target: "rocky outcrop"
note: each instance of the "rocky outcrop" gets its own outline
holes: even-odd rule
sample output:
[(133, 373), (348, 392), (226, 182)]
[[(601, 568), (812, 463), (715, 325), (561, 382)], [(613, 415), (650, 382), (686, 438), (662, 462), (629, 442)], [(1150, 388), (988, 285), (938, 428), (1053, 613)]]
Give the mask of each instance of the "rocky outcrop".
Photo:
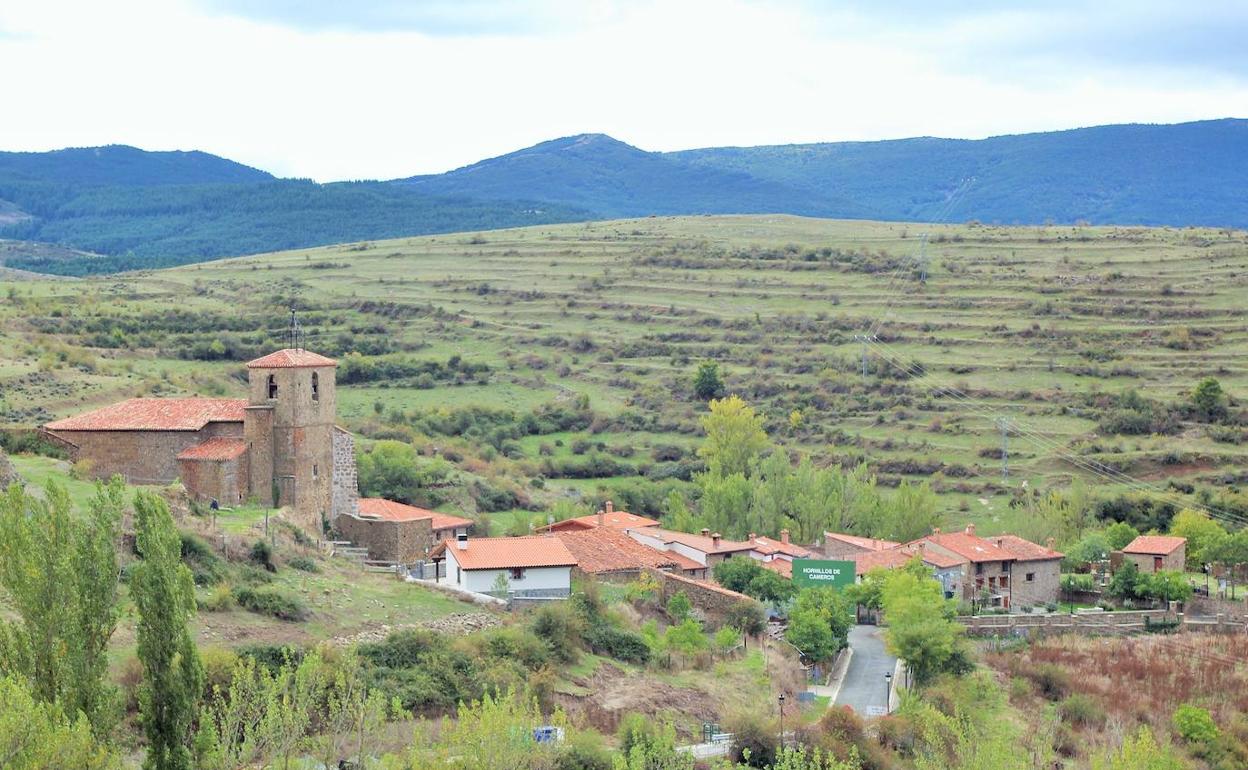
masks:
[(464, 635), (496, 627), (504, 624), (501, 616), (489, 613), (457, 613), (421, 623), (393, 625), (384, 624), (347, 636), (335, 638), (332, 643), (336, 646), (347, 647), (357, 644), (383, 641), (392, 633), (403, 630), (419, 628), (454, 635)]

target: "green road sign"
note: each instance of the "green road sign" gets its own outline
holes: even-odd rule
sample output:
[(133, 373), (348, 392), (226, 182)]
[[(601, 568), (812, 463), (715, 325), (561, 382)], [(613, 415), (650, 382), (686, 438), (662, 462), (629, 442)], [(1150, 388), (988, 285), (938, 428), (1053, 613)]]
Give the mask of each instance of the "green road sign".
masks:
[(855, 563), (851, 561), (796, 559), (793, 562), (793, 582), (800, 587), (812, 587), (829, 586), (837, 588), (842, 588), (851, 585), (855, 582)]

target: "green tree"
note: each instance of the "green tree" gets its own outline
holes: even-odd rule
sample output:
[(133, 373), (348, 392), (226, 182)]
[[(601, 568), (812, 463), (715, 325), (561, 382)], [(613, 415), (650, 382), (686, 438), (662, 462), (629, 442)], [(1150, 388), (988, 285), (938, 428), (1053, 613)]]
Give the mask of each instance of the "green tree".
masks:
[(930, 681), (947, 666), (958, 651), (964, 629), (955, 621), (952, 603), (945, 599), (941, 583), (929, 576), (921, 577), (907, 570), (889, 572), (884, 583), (881, 602), (888, 625), (885, 635), (887, 646), (893, 654), (905, 661), (916, 682), (922, 684)]
[(740, 601), (729, 608), (726, 619), (727, 624), (737, 629), (747, 636), (755, 636), (766, 630), (767, 616), (762, 606), (755, 602), (745, 601)]
[(191, 733), (204, 685), (204, 670), (187, 626), (196, 607), (192, 573), (180, 560), (181, 541), (165, 501), (153, 493), (141, 492), (135, 496), (136, 548), (140, 558), (130, 571), (130, 591), (137, 613), (137, 650), (144, 676), (139, 691), (140, 718), (148, 741), (147, 753), (143, 766), (145, 770), (189, 770), (192, 766)]
[(1219, 551), (1223, 542), (1228, 535), (1220, 523), (1212, 519), (1204, 512), (1191, 509), (1183, 509), (1171, 520), (1170, 535), (1187, 538), (1186, 556), (1193, 563), (1202, 565), (1213, 561), (1211, 556)]
[(1209, 420), (1219, 420), (1227, 415), (1227, 397), (1218, 380), (1212, 377), (1205, 377), (1195, 387), (1191, 395), (1192, 402), (1199, 414)]
[(893, 494), (889, 496), (880, 507), (871, 529), (871, 536), (903, 542), (913, 540), (931, 533), (941, 520), (941, 513), (936, 495), (927, 480), (915, 485), (904, 479)]
[(1109, 595), (1124, 600), (1142, 598), (1142, 576), (1135, 562), (1131, 560), (1125, 560), (1113, 575), (1106, 590)]
[(829, 659), (847, 644), (849, 630), (854, 621), (854, 606), (852, 600), (843, 592), (833, 587), (803, 588), (798, 594), (790, 613), (789, 624), (785, 638), (813, 660), (820, 661)]
[(1109, 553), (1112, 549), (1104, 532), (1099, 530), (1088, 531), (1079, 541), (1065, 549), (1064, 566), (1070, 570), (1082, 568), (1088, 564), (1101, 561), (1108, 558)]
[(0, 501), (0, 584), (20, 619), (11, 625), (0, 619), (0, 664), (31, 677), (35, 695), (45, 703), (58, 703), (67, 714), (85, 714), (99, 738), (108, 735), (118, 716), (116, 688), (108, 682), (106, 649), (118, 622), (116, 537), (124, 505), (124, 483), (116, 477), (107, 485), (98, 483), (85, 512), (75, 516), (65, 487), (49, 482), (42, 500), (26, 494), (19, 485), (12, 485)]
[(409, 504), (436, 505), (443, 501), (435, 487), (443, 483), (450, 475), (451, 465), (441, 458), (428, 460), (420, 457), (409, 443), (392, 440), (382, 440), (376, 442), (370, 450), (359, 455), (357, 462), (360, 492), (366, 496), (381, 497)]
[(709, 404), (709, 412), (701, 418), (701, 424), (706, 434), (705, 440), (697, 452), (704, 458), (714, 474), (728, 476), (734, 474), (748, 475), (760, 455), (770, 444), (763, 426), (763, 417), (738, 396), (733, 395), (726, 398), (713, 400)]
[(1092, 762), (1092, 770), (1188, 770), (1189, 764), (1168, 744), (1159, 744), (1148, 727), (1141, 727), (1136, 734), (1125, 739), (1120, 749), (1108, 752), (1099, 757), (1095, 757)]
[(692, 610), (692, 606), (687, 594), (683, 591), (678, 591), (669, 598), (666, 607), (666, 611), (669, 618), (676, 623), (680, 623), (688, 619)]
[(694, 392), (698, 400), (705, 402), (722, 396), (724, 391), (724, 385), (720, 376), (718, 364), (713, 361), (704, 361), (699, 365), (693, 381)]
[(59, 705), (38, 699), (20, 678), (0, 675), (0, 767), (9, 770), (111, 770), (121, 766), (115, 753), (92, 735), (92, 725), (81, 712), (76, 719), (68, 719)]
[(699, 502), (701, 519), (705, 526), (728, 537), (742, 538), (747, 533), (746, 516), (751, 507), (755, 486), (745, 475), (738, 473), (723, 475), (712, 471), (698, 476), (703, 491)]
[(683, 622), (669, 627), (665, 633), (664, 641), (666, 648), (688, 658), (705, 651), (709, 648), (709, 641), (700, 624), (692, 618), (686, 618)]
[(1145, 597), (1168, 601), (1184, 602), (1191, 598), (1193, 590), (1186, 576), (1178, 571), (1168, 570), (1160, 570), (1152, 574), (1141, 576), (1136, 589)]
[(1116, 551), (1124, 548), (1140, 534), (1139, 531), (1126, 522), (1116, 522), (1105, 529), (1105, 537), (1108, 544), (1111, 549)]

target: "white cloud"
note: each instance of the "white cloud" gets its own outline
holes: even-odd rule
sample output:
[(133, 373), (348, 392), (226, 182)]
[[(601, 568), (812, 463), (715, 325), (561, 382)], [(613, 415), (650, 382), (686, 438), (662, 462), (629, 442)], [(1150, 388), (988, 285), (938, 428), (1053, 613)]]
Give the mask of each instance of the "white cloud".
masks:
[(12, 0), (0, 7), (0, 60), (8, 114), (0, 123), (0, 149), (46, 149), (117, 142), (153, 149), (202, 149), (283, 174), (328, 179), (386, 178), (441, 171), (557, 136), (600, 131), (647, 149), (935, 135), (971, 137), (1126, 121), (1165, 122), (1223, 116), (1248, 103), (1247, 81), (1226, 74), (1193, 76), (1181, 67), (1116, 61), (1061, 67), (1062, 53), (1027, 52), (1034, 69), (1005, 67), (984, 36), (1027, 42), (1027, 29), (1003, 16), (931, 24), (932, 35), (913, 24), (884, 25), (861, 10), (832, 13), (808, 3), (678, 0), (587, 4), (574, 23), (493, 31), (488, 25), (463, 22), (454, 35), (399, 24), (394, 31), (231, 15), (174, 0)]

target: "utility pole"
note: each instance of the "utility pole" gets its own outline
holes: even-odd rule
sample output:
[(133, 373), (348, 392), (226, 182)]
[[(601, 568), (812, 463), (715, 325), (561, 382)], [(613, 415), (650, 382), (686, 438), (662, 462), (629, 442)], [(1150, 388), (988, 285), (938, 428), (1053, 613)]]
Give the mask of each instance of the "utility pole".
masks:
[(1002, 449), (1002, 477), (1004, 481), (1008, 481), (1009, 477), (1009, 448), (1008, 444), (1009, 424), (1008, 419), (1004, 418), (999, 418), (998, 425), (1001, 433)]
[(855, 339), (861, 341), (861, 375), (863, 380), (865, 381), (868, 375), (867, 342), (869, 338), (865, 335), (855, 335)]

